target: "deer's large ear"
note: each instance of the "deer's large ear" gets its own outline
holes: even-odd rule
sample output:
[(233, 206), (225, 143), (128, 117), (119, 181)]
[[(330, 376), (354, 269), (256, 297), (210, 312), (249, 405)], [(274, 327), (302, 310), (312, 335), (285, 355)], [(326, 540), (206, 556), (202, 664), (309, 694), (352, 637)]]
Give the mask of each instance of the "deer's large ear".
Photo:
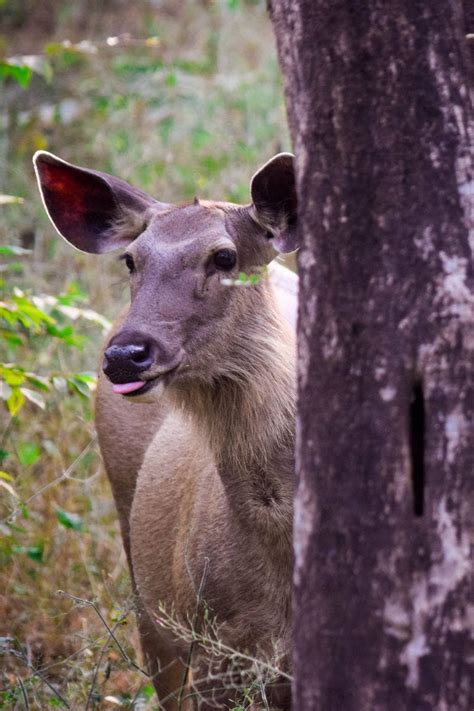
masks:
[(281, 153), (276, 155), (255, 173), (251, 181), (252, 212), (254, 219), (272, 235), (272, 242), (275, 249), (280, 252), (291, 252), (299, 247), (297, 232), (297, 199), (294, 166), (294, 156), (289, 153)]
[(40, 191), (46, 211), (53, 224), (61, 236), (79, 250), (91, 253), (103, 253), (128, 244), (145, 229), (152, 208), (158, 209), (167, 207), (153, 200), (150, 196), (119, 179), (104, 173), (75, 166), (45, 151), (40, 151), (35, 154), (33, 161)]

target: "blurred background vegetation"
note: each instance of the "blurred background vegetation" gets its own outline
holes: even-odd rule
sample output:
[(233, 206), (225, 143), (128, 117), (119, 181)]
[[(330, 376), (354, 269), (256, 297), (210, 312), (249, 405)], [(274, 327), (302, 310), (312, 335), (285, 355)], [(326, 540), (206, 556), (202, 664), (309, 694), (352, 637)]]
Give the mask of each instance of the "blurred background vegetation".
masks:
[(262, 0), (135, 0), (0, 0), (0, 563), (1, 567), (0, 630), (1, 673), (0, 708), (155, 708), (151, 686), (130, 660), (140, 664), (128, 575), (112, 501), (95, 442), (91, 397), (100, 343), (111, 320), (128, 298), (127, 278), (114, 255), (95, 258), (75, 252), (56, 236), (40, 204), (30, 159), (35, 150), (47, 149), (70, 161), (118, 175), (164, 201), (179, 202), (195, 196), (247, 203), (249, 177), (273, 153), (290, 148), (271, 26)]

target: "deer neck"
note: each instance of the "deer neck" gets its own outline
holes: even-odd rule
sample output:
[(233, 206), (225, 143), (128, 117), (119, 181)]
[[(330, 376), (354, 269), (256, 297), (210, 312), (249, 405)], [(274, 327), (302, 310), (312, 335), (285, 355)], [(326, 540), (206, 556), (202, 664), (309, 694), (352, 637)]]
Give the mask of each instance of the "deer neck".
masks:
[(180, 404), (187, 411), (208, 441), (231, 508), (248, 529), (251, 525), (258, 536), (272, 542), (281, 537), (289, 544), (291, 537), (294, 459), (295, 403), (295, 364), (294, 339), (275, 312), (272, 299), (268, 294), (241, 320), (245, 325), (245, 330), (237, 328), (218, 375), (212, 382), (194, 382), (182, 388), (179, 395)]

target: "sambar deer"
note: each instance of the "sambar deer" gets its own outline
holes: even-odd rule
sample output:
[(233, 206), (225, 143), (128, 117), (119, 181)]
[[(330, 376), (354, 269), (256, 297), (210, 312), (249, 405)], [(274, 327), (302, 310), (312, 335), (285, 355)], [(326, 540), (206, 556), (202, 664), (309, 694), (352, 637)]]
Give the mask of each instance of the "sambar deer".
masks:
[[(182, 207), (161, 203), (111, 175), (78, 167), (42, 151), (35, 155), (34, 163), (45, 208), (58, 233), (79, 250), (96, 254), (123, 247), (122, 257), (130, 274), (131, 304), (119, 318), (104, 349), (96, 403), (96, 421), (101, 450), (114, 495), (138, 606), (138, 617), (143, 653), (163, 709), (198, 708), (231, 708), (236, 674), (228, 670), (229, 659), (214, 658), (202, 676), (203, 645), (198, 640), (192, 647), (199, 662), (194, 663), (187, 638), (163, 622), (163, 610), (181, 629), (199, 616), (210, 621), (225, 650), (269, 660), (280, 650), (279, 668), (290, 673), (293, 468), (295, 391), (294, 332), (297, 290), (296, 275), (273, 261), (277, 253), (297, 248), (295, 179), (292, 154), (278, 153), (255, 174), (251, 183), (251, 204), (243, 206), (222, 202), (198, 201)], [(291, 708), (288, 676), (264, 692), (266, 707)], [(241, 273), (254, 276), (243, 287)]]

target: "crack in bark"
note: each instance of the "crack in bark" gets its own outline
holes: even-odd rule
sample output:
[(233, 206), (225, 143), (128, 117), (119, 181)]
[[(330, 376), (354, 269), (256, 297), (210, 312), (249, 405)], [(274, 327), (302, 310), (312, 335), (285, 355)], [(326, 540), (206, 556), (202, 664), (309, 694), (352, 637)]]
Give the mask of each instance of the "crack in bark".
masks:
[(409, 421), (410, 456), (411, 464), (411, 475), (413, 494), (413, 507), (415, 516), (422, 516), (424, 511), (425, 479), (425, 402), (422, 382), (420, 381), (414, 384), (412, 392), (412, 399), (410, 404)]

